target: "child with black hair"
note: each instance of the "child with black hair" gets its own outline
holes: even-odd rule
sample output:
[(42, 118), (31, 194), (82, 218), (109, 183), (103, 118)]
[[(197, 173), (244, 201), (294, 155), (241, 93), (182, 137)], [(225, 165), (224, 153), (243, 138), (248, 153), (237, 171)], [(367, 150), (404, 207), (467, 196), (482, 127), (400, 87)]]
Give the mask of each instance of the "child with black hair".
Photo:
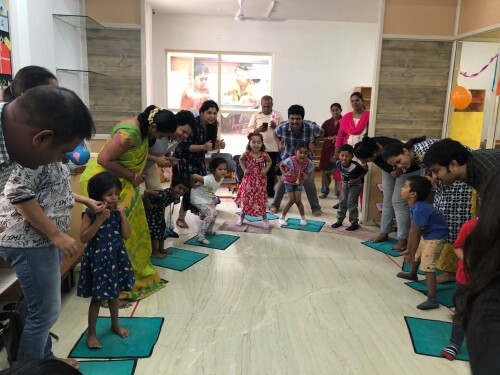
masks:
[(128, 330), (121, 326), (118, 321), (119, 297), (120, 291), (132, 291), (135, 280), (131, 264), (126, 251), (124, 241), (130, 237), (131, 232), (124, 209), (118, 201), (122, 187), (120, 180), (109, 172), (102, 172), (93, 176), (88, 183), (88, 194), (90, 198), (105, 202), (105, 209), (95, 214), (87, 208), (82, 217), (80, 233), (80, 238), (83, 243), (87, 243), (82, 257), (81, 270), (77, 291), (78, 296), (91, 298), (89, 309), (87, 339), (88, 348), (95, 349), (103, 348), (96, 335), (96, 324), (102, 302), (107, 300), (111, 317), (111, 329), (123, 339), (129, 335)]
[(254, 217), (263, 216), (263, 228), (269, 228), (269, 222), (266, 215), (267, 191), (267, 174), (272, 164), (272, 160), (265, 151), (265, 147), (263, 137), (261, 133), (250, 133), (248, 136), (249, 141), (246, 148), (246, 152), (239, 159), (241, 167), (244, 173), (244, 177), (238, 189), (238, 193), (235, 201), (241, 208), (241, 215), (235, 225), (242, 226), (246, 214)]
[(172, 223), (173, 205), (180, 203), (180, 197), (184, 196), (190, 185), (184, 178), (177, 176), (173, 178), (170, 188), (159, 190), (145, 189), (143, 200), (151, 239), (152, 249), (152, 257), (161, 258), (165, 258), (173, 253), (164, 248), (164, 241), (168, 236), (173, 237), (178, 237), (174, 231), (167, 233), (167, 228), (165, 218), (165, 208), (170, 207), (169, 217), (170, 223), (169, 229)]
[(359, 229), (358, 218), (359, 215), (358, 206), (359, 197), (363, 187), (364, 177), (368, 171), (368, 168), (362, 166), (357, 162), (353, 160), (354, 152), (353, 145), (345, 144), (339, 147), (339, 160), (336, 161), (336, 167), (339, 169), (342, 176), (342, 190), (341, 199), (337, 213), (337, 222), (331, 225), (332, 228), (337, 228), (341, 226), (346, 216), (346, 211), (349, 210), (349, 220), (351, 225), (345, 229), (348, 231), (353, 231)]
[(410, 236), (410, 238), (421, 238), (418, 246), (410, 241), (408, 252), (412, 258), (411, 265), (411, 270), (407, 272), (402, 271), (397, 274), (397, 277), (414, 281), (418, 280), (417, 273), (418, 268), (425, 272), (428, 294), (428, 299), (416, 307), (421, 310), (435, 309), (439, 307), (436, 297), (436, 274), (435, 276), (436, 263), (443, 247), (448, 237), (448, 228), (445, 215), (430, 203), (425, 201), (432, 191), (432, 185), (429, 179), (423, 176), (414, 175), (409, 177), (401, 189), (401, 197), (408, 202), (410, 209), (410, 215), (413, 222), (412, 229), (416, 231), (415, 236)]
[(286, 215), (291, 207), (296, 204), (301, 217), (300, 226), (306, 226), (307, 222), (305, 215), (304, 207), (301, 198), (304, 180), (310, 176), (314, 171), (314, 163), (308, 158), (309, 146), (305, 141), (299, 141), (295, 148), (295, 155), (284, 160), (279, 165), (280, 169), (282, 173), (285, 190), (288, 194), (288, 201), (283, 209), (281, 216), (279, 219), (279, 225), (284, 226), (288, 225), (286, 221)]
[(206, 238), (206, 234), (212, 235), (216, 234), (213, 228), (217, 217), (216, 202), (216, 197), (215, 193), (220, 186), (224, 177), (227, 173), (227, 162), (222, 158), (214, 158), (209, 165), (209, 170), (212, 174), (205, 176), (203, 176), (196, 174), (191, 175), (191, 183), (192, 187), (191, 194), (191, 203), (193, 204), (203, 217), (201, 225), (198, 232), (197, 241), (204, 244), (211, 244)]

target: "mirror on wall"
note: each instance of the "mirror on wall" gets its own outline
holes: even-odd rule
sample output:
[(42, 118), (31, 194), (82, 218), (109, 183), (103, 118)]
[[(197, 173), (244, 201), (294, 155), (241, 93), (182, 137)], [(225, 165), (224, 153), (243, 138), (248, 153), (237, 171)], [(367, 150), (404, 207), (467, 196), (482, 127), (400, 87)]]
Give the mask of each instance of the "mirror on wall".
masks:
[(447, 136), (458, 140), (464, 144), (475, 149), (480, 148), (492, 148), (496, 146), (500, 147), (500, 131), (499, 102), (497, 93), (498, 59), (500, 51), (500, 29), (462, 40), (457, 43), (455, 62), (455, 73), (453, 79), (452, 89), (458, 85), (465, 87), (471, 92), (472, 96), (470, 103), (466, 108), (458, 109), (452, 105), (450, 107)]

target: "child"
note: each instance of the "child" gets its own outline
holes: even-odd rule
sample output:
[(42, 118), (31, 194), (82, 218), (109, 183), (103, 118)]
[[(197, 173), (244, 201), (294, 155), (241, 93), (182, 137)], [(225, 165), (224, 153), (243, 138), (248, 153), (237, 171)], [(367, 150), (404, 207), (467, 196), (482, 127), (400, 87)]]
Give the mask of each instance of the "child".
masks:
[[(473, 218), (465, 223), (461, 227), (456, 240), (453, 246), (455, 253), (458, 258), (458, 264), (456, 274), (456, 287), (454, 297), (455, 305), (456, 305), (462, 302), (459, 296), (462, 289), (467, 282), (467, 277), (464, 270), (463, 259), (465, 243), (467, 238), (477, 224), (477, 218)], [(450, 360), (454, 360), (456, 356), (460, 351), (465, 335), (461, 320), (455, 320), (454, 318), (449, 345), (441, 351), (442, 356)]]
[(250, 133), (248, 136), (249, 141), (247, 145), (247, 150), (240, 158), (240, 165), (244, 173), (244, 176), (239, 188), (235, 201), (241, 208), (241, 215), (235, 225), (242, 226), (246, 214), (254, 217), (263, 216), (263, 228), (269, 228), (269, 222), (266, 215), (267, 191), (267, 174), (272, 164), (272, 160), (265, 151), (265, 146), (263, 142), (263, 137), (261, 133)]
[[(415, 175), (409, 177), (401, 189), (401, 197), (408, 202), (410, 209), (410, 215), (413, 222), (412, 230), (418, 230), (418, 237), (422, 236), (415, 253), (416, 244), (409, 243), (409, 254), (413, 257), (410, 272), (398, 272), (397, 277), (415, 281), (417, 280), (417, 271), (420, 261), (420, 269), (425, 272), (428, 294), (428, 299), (416, 307), (421, 310), (426, 310), (438, 308), (439, 304), (436, 299), (436, 280), (435, 271), (438, 258), (449, 234), (446, 219), (442, 212), (437, 209), (430, 203), (423, 201), (430, 195), (432, 188), (432, 184), (426, 177)], [(410, 238), (414, 238), (413, 234)]]
[(301, 194), (303, 189), (303, 181), (313, 173), (314, 169), (314, 164), (308, 157), (309, 148), (306, 142), (301, 141), (298, 144), (295, 151), (295, 155), (282, 161), (279, 166), (282, 173), (285, 187), (289, 199), (282, 212), (279, 222), (279, 226), (287, 226), (286, 215), (294, 203), (297, 207), (301, 216), (300, 225), (305, 226), (307, 225), (307, 221), (305, 217), (304, 208), (301, 198)]
[(346, 216), (346, 211), (349, 210), (349, 220), (351, 225), (345, 229), (348, 231), (353, 231), (359, 229), (358, 218), (358, 206), (359, 196), (363, 186), (363, 179), (368, 170), (360, 165), (358, 162), (352, 160), (354, 155), (354, 150), (352, 146), (348, 144), (344, 144), (339, 149), (339, 160), (336, 161), (336, 166), (342, 175), (342, 195), (337, 214), (337, 222), (331, 225), (332, 228), (337, 228), (341, 226)]
[(193, 187), (191, 193), (191, 202), (200, 212), (203, 218), (198, 234), (197, 241), (207, 245), (211, 243), (205, 238), (206, 234), (213, 235), (217, 234), (212, 230), (217, 216), (216, 203), (216, 198), (215, 193), (220, 186), (224, 177), (227, 173), (227, 162), (222, 158), (214, 158), (209, 165), (209, 169), (212, 174), (205, 176), (194, 174), (191, 177), (191, 184)]
[(129, 335), (128, 330), (119, 325), (118, 318), (119, 301), (118, 297), (121, 291), (131, 291), (135, 282), (131, 264), (125, 248), (124, 241), (130, 237), (130, 228), (124, 211), (118, 200), (122, 186), (120, 180), (109, 172), (101, 172), (92, 177), (88, 184), (88, 194), (90, 198), (102, 201), (106, 204), (106, 208), (98, 214), (93, 214), (88, 208), (83, 215), (81, 225), (80, 238), (83, 243), (87, 243), (82, 257), (81, 270), (77, 291), (77, 295), (83, 297), (92, 297), (89, 309), (87, 341), (88, 348), (95, 349), (103, 348), (96, 335), (96, 323), (102, 301), (108, 301), (111, 318), (111, 329), (123, 339)]
[(146, 216), (149, 228), (152, 246), (152, 257), (164, 258), (173, 253), (171, 251), (164, 249), (164, 241), (166, 237), (165, 209), (170, 206), (173, 212), (173, 205), (180, 202), (180, 197), (184, 195), (189, 187), (189, 183), (181, 177), (176, 176), (173, 180), (170, 187), (162, 190), (150, 190), (148, 189), (144, 191), (144, 201)]

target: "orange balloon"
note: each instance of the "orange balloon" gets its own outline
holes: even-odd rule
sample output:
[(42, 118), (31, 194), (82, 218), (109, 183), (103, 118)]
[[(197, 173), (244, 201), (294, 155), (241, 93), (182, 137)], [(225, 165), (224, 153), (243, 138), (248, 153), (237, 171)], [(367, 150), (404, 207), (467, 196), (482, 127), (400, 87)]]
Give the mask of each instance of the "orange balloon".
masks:
[(462, 86), (457, 85), (452, 91), (451, 94), (451, 102), (456, 109), (465, 109), (471, 103), (472, 99), (472, 95), (470, 91), (466, 88)]

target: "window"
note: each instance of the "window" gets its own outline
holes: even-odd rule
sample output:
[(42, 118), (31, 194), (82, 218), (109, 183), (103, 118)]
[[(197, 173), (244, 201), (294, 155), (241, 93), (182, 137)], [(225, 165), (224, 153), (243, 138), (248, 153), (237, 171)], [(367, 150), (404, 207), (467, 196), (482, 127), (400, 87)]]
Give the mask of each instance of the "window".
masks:
[(226, 146), (226, 152), (233, 154), (241, 154), (245, 148), (248, 123), (252, 114), (258, 110), (261, 96), (271, 94), (271, 73), (272, 59), (270, 55), (260, 54), (240, 54), (179, 52), (167, 51), (166, 68), (167, 107), (172, 110), (188, 109), (197, 114), (203, 102), (209, 99), (216, 101), (220, 108), (219, 119), (221, 138), (225, 140)]

